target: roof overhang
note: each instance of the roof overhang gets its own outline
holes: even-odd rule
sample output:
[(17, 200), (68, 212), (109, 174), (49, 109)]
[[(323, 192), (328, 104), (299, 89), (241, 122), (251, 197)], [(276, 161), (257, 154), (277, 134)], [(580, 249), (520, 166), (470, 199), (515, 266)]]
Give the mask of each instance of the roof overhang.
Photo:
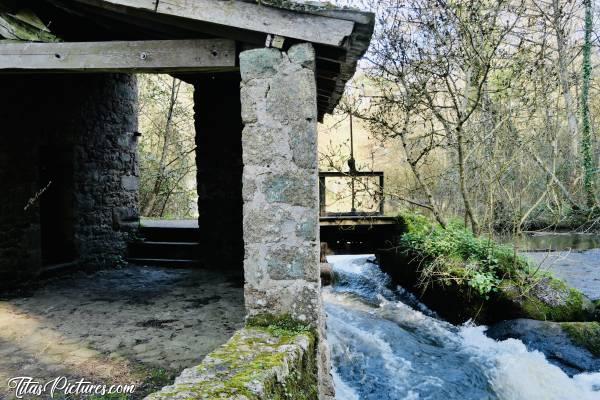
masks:
[(67, 41), (204, 39), (218, 38), (231, 39), (237, 42), (239, 51), (249, 48), (264, 47), (268, 38), (277, 37), (283, 49), (299, 42), (311, 42), (315, 47), (317, 59), (317, 79), (319, 118), (333, 111), (342, 96), (347, 82), (354, 74), (359, 60), (367, 50), (373, 33), (374, 17), (372, 13), (336, 8), (324, 3), (312, 4), (300, 4), (282, 0), (261, 0), (261, 4), (251, 0), (45, 0), (17, 2), (6, 0), (0, 0), (0, 6), (19, 8), (31, 8), (47, 23), (52, 31)]

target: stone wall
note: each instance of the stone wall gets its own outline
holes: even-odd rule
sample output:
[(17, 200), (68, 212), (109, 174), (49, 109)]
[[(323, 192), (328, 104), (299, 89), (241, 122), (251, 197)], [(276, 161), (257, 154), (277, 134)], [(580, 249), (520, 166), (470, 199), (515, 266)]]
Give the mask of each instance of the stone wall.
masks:
[(314, 400), (318, 398), (316, 381), (315, 338), (310, 332), (296, 332), (279, 329), (275, 330), (257, 327), (248, 327), (239, 331), (224, 345), (207, 356), (200, 365), (184, 370), (173, 385), (165, 387), (159, 392), (146, 397), (146, 400), (179, 400), (202, 399), (257, 400), (289, 399), (302, 400)]
[(250, 316), (265, 313), (284, 315), (317, 326), (320, 319), (318, 193), (317, 112), (314, 50), (310, 44), (294, 45), (287, 53), (271, 48), (244, 51), (240, 54), (242, 115), (244, 126), (242, 138), (244, 168), (243, 177), (245, 259), (244, 264), (246, 282), (245, 291), (246, 306)]
[[(84, 267), (94, 267), (113, 263), (118, 256), (124, 256), (126, 234), (114, 229), (113, 216), (135, 216), (137, 212), (137, 180), (135, 138), (133, 133), (137, 128), (137, 94), (135, 78), (131, 76), (102, 74), (98, 75), (27, 75), (5, 76), (0, 78), (3, 95), (0, 101), (0, 134), (3, 144), (0, 149), (0, 285), (6, 286), (16, 281), (35, 277), (41, 270), (43, 264), (79, 259)], [(50, 187), (27, 209), (23, 209), (30, 199), (51, 182)], [(54, 248), (60, 242), (64, 248)], [(48, 252), (54, 252), (53, 257), (48, 257)]]

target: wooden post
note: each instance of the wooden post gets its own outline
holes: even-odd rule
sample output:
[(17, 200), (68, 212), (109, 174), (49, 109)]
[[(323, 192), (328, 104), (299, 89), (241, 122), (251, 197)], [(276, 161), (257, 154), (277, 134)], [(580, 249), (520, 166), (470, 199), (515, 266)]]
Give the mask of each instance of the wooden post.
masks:
[(320, 174), (319, 179), (319, 202), (320, 216), (325, 216), (327, 212), (326, 209), (326, 177)]

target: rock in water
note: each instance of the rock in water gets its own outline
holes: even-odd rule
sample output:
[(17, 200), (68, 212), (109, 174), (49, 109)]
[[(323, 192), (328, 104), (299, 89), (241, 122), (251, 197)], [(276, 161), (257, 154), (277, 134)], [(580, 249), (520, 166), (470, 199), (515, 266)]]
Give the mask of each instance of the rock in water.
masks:
[(489, 327), (486, 333), (489, 337), (498, 340), (505, 340), (509, 338), (521, 339), (529, 350), (537, 350), (544, 353), (549, 362), (559, 367), (570, 376), (585, 372), (600, 371), (600, 358), (593, 355), (590, 351), (574, 342), (561, 323), (523, 319), (515, 319), (501, 322)]

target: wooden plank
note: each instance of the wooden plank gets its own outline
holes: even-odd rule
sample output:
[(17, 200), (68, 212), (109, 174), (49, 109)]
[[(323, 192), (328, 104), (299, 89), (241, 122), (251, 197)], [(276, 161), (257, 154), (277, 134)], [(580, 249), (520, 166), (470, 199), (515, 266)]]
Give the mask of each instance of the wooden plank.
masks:
[(42, 71), (46, 72), (59, 71), (106, 72), (114, 71), (125, 72), (172, 72), (211, 71), (232, 69), (236, 68), (236, 57), (235, 44), (232, 40), (216, 39), (198, 39), (192, 40), (128, 41), (100, 42), (34, 43), (0, 43), (0, 71)]
[(288, 10), (235, 0), (159, 0), (157, 5), (154, 0), (74, 0), (78, 2), (115, 10), (113, 6), (121, 6), (132, 9), (143, 10), (167, 16), (172, 16), (200, 22), (232, 27), (239, 29), (276, 35), (314, 43), (341, 47), (354, 30), (354, 25), (353, 21)]
[(0, 38), (15, 40), (21, 40), (47, 42), (53, 42), (58, 41), (58, 38), (48, 31), (48, 30), (35, 15), (24, 12), (14, 15), (0, 12)]

